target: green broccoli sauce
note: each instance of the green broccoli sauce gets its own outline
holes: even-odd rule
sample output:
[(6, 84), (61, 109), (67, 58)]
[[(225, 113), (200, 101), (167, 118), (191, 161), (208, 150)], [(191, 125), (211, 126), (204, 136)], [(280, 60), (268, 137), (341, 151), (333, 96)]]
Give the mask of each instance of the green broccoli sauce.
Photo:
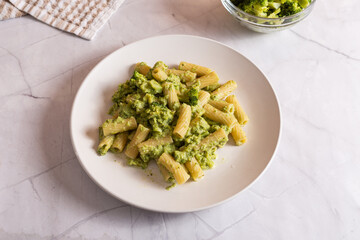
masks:
[(103, 156), (104, 155), (107, 153), (107, 147), (105, 144), (104, 146), (98, 147), (97, 151), (99, 155)]
[(233, 4), (241, 9), (245, 12), (259, 17), (270, 18), (276, 18), (289, 16), (297, 13), (301, 11), (311, 4), (311, 0), (230, 0)]
[(165, 188), (167, 189), (165, 190), (169, 190), (175, 187), (176, 185), (175, 181), (174, 183), (173, 183)]
[(208, 125), (204, 127), (200, 124), (203, 122), (200, 121), (199, 125), (192, 127), (189, 132), (193, 132), (198, 135), (186, 135), (185, 140), (186, 144), (178, 150), (174, 151), (174, 156), (175, 160), (181, 163), (185, 163), (194, 156), (199, 163), (202, 169), (207, 169), (212, 168), (214, 164), (213, 160), (217, 158), (216, 152), (217, 148), (220, 148), (224, 146), (228, 140), (227, 137), (211, 143), (206, 145), (198, 146), (198, 145), (202, 139), (209, 135), (211, 130), (212, 130), (212, 126)]
[(129, 159), (128, 161), (128, 165), (130, 166), (141, 167), (142, 169), (146, 169), (148, 165), (148, 162), (144, 162), (141, 158), (138, 158), (134, 159)]
[(210, 134), (209, 132), (210, 126), (204, 118), (200, 117), (199, 117), (197, 121), (194, 122), (192, 126), (190, 126), (188, 131), (183, 141), (184, 141), (186, 145), (188, 145), (195, 144), (195, 145), (199, 144), (201, 140)]
[(140, 157), (144, 162), (148, 162), (153, 159), (157, 159), (165, 152), (171, 154), (175, 151), (175, 147), (174, 144), (164, 144), (166, 145), (149, 146), (145, 146), (139, 149)]
[(171, 73), (165, 81), (168, 82), (172, 83), (175, 89), (175, 90), (179, 91), (182, 85), (181, 82), (180, 77), (176, 75), (172, 74)]

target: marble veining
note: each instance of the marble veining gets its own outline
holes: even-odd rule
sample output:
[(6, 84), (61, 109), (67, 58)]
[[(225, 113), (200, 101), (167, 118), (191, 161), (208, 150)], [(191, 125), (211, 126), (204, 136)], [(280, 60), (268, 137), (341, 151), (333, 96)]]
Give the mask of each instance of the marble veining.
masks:
[[(87, 41), (50, 27), (27, 16), (17, 19), (0, 22), (0, 119), (1, 127), (0, 150), (0, 239), (197, 239), (360, 239), (360, 139), (360, 47), (359, 18), (355, 13), (359, 12), (360, 6), (355, 0), (338, 2), (334, 0), (318, 1), (311, 15), (303, 22), (288, 30), (271, 34), (258, 34), (241, 27), (226, 11), (218, 0), (180, 1), (155, 0), (150, 3), (144, 0), (129, 0), (124, 3), (92, 41)], [(277, 154), (267, 172), (250, 188), (228, 202), (216, 207), (199, 212), (180, 214), (170, 214), (150, 212), (133, 207), (110, 196), (93, 183), (79, 165), (71, 145), (69, 129), (69, 120), (72, 102), (83, 79), (96, 64), (111, 52), (134, 41), (161, 34), (190, 34), (211, 38), (233, 47), (255, 63), (267, 76), (277, 93), (281, 106), (283, 122), (282, 136)]]

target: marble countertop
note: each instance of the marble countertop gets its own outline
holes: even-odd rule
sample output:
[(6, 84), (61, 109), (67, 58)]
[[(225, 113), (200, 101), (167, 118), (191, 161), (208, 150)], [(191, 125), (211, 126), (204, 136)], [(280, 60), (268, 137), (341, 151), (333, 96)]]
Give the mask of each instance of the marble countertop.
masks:
[[(28, 16), (16, 19), (0, 22), (0, 120), (1, 126), (0, 149), (0, 239), (204, 239), (360, 239), (360, 32), (359, 5), (355, 0), (341, 1), (318, 1), (313, 12), (306, 20), (289, 30), (271, 34), (258, 34), (241, 27), (226, 11), (218, 0), (179, 1), (155, 0), (150, 2), (143, 0), (127, 0), (101, 30), (93, 41), (87, 41), (48, 26)], [(146, 211), (128, 205), (108, 195), (90, 180), (77, 161), (70, 140), (69, 119), (72, 102), (77, 90), (87, 73), (106, 55), (127, 44), (151, 36), (163, 34), (185, 34), (198, 35), (219, 41), (236, 49), (252, 61), (267, 75), (279, 98), (283, 117), (282, 136), (277, 154), (268, 170), (258, 182), (229, 202), (204, 211), (182, 214), (165, 214)]]

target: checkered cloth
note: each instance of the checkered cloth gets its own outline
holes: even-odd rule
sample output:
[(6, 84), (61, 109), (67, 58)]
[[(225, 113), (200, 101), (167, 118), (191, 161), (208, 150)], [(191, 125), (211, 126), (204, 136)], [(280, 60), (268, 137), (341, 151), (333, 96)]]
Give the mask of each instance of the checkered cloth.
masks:
[(0, 0), (0, 20), (5, 20), (7, 19), (19, 17), (24, 15), (26, 14), (22, 12), (16, 8), (16, 7), (6, 0)]
[(113, 13), (117, 10), (124, 0), (0, 0), (0, 20), (2, 20), (19, 17), (25, 15), (26, 13), (31, 15), (37, 19), (59, 29), (72, 33), (86, 39), (90, 40), (94, 38), (97, 32), (107, 21)]

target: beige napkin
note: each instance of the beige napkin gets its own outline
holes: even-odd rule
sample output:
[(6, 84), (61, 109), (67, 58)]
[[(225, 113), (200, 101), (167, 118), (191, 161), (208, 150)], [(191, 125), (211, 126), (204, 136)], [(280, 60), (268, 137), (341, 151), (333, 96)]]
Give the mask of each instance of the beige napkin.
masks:
[(0, 0), (0, 20), (18, 17), (28, 13), (39, 20), (59, 29), (69, 32), (89, 40), (93, 39), (97, 32), (107, 21), (113, 13), (117, 10), (124, 0), (8, 0)]

